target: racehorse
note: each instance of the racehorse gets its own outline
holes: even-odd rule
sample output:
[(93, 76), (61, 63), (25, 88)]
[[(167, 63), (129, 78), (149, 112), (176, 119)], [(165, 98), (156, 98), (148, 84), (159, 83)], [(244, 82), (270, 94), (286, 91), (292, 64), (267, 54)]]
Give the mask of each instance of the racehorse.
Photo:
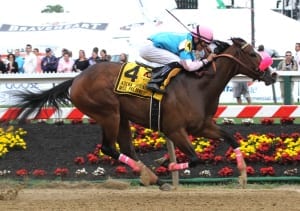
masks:
[[(169, 170), (173, 171), (195, 166), (200, 163), (196, 153), (188, 138), (189, 134), (198, 137), (203, 137), (225, 141), (235, 150), (238, 169), (241, 175), (242, 183), (246, 182), (246, 166), (239, 145), (232, 135), (220, 128), (213, 120), (219, 101), (219, 97), (228, 82), (237, 74), (243, 74), (255, 80), (265, 81), (266, 86), (276, 82), (276, 77), (271, 71), (269, 67), (263, 70), (259, 70), (262, 58), (250, 44), (240, 38), (231, 38), (232, 44), (220, 42), (221, 46), (226, 46), (211, 65), (205, 67), (205, 73), (202, 77), (190, 72), (182, 71), (172, 79), (161, 102), (161, 130), (170, 141), (189, 158), (189, 162), (184, 164), (170, 163)], [(74, 78), (66, 81), (50, 89), (36, 93), (25, 91), (15, 95), (19, 99), (16, 105), (20, 110), (18, 117), (23, 119), (46, 106), (52, 106), (58, 109), (63, 104), (68, 104), (70, 100), (79, 110), (97, 122), (102, 128), (102, 152), (128, 165), (134, 170), (141, 173), (143, 184), (158, 184), (162, 190), (164, 183), (148, 168), (140, 162), (131, 141), (130, 121), (149, 128), (150, 99), (140, 98), (129, 95), (119, 95), (114, 92), (114, 87), (122, 64), (111, 62), (102, 62), (89, 67)], [(118, 141), (120, 148), (120, 153), (115, 146)]]

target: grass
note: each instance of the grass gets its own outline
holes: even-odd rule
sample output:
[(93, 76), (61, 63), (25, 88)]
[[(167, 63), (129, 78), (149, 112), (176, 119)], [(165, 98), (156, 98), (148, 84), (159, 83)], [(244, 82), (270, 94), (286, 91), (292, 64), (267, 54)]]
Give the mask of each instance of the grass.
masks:
[[(233, 119), (236, 125), (243, 124), (242, 120), (243, 121), (245, 119), (252, 119), (254, 122), (254, 124), (261, 124), (262, 117), (248, 118), (239, 118), (234, 117), (226, 119)], [(55, 124), (53, 123), (60, 124), (72, 124), (72, 120), (65, 119), (61, 119), (61, 121), (58, 121), (54, 119), (46, 119), (48, 120), (44, 120), (43, 123), (48, 124)], [(224, 118), (217, 118), (215, 119), (217, 123), (218, 124), (223, 124)], [(281, 124), (280, 121), (281, 118), (273, 118), (274, 122), (273, 124)], [(300, 117), (298, 117), (294, 119), (294, 124), (300, 124)], [(90, 124), (89, 120), (85, 118), (86, 119), (82, 119), (82, 123), (80, 124)], [(12, 125), (17, 125), (18, 123), (18, 121), (14, 120), (12, 120), (8, 123)], [(41, 123), (40, 120), (32, 120), (31, 119), (30, 124)]]
[[(242, 124), (243, 119), (249, 119), (247, 118), (238, 118), (232, 117), (234, 118), (229, 118), (234, 120), (235, 124)], [(251, 119), (254, 121), (254, 124), (261, 124), (261, 120), (264, 119), (260, 117), (257, 117), (253, 118), (248, 118)], [(224, 118), (218, 118), (216, 119), (217, 123), (218, 124), (223, 124), (223, 122)], [(280, 122), (280, 118), (273, 118), (274, 120), (274, 124), (281, 124)], [(295, 118), (294, 123), (295, 124), (300, 124), (300, 118)]]

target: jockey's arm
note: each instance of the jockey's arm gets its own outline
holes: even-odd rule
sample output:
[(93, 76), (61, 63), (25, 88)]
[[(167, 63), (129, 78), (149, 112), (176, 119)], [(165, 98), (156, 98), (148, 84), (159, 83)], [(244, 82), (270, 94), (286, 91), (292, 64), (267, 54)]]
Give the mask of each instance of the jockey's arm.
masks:
[(206, 59), (200, 60), (202, 61), (196, 61), (198, 60), (192, 61), (191, 59), (187, 59), (185, 60), (181, 60), (180, 63), (183, 67), (185, 70), (190, 71), (196, 71), (203, 67), (204, 66), (208, 63), (208, 60)]

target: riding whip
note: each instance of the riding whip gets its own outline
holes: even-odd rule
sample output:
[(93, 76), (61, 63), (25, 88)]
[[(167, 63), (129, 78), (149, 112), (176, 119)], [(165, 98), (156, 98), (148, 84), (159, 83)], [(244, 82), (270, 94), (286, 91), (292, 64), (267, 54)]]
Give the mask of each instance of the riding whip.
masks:
[(165, 10), (179, 23), (187, 30), (190, 32), (192, 31), (185, 25), (172, 13), (170, 13), (172, 12), (168, 10), (168, 9)]

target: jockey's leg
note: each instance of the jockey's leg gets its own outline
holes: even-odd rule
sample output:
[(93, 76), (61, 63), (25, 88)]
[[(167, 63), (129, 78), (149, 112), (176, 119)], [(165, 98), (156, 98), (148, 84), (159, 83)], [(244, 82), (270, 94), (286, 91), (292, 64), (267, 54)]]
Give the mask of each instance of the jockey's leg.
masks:
[(165, 90), (164, 90), (160, 88), (161, 83), (165, 80), (171, 70), (177, 67), (181, 67), (181, 65), (177, 62), (174, 62), (170, 63), (165, 65), (165, 66), (157, 68), (154, 69), (152, 73), (150, 81), (148, 83), (147, 88), (155, 92), (161, 93), (165, 93)]
[(165, 66), (157, 68), (154, 69), (151, 75), (151, 78), (147, 85), (147, 88), (155, 92), (161, 93), (165, 93), (165, 90), (160, 89), (160, 86), (161, 84), (164, 80), (166, 75), (171, 71), (171, 67), (170, 67), (167, 65), (165, 65)]

